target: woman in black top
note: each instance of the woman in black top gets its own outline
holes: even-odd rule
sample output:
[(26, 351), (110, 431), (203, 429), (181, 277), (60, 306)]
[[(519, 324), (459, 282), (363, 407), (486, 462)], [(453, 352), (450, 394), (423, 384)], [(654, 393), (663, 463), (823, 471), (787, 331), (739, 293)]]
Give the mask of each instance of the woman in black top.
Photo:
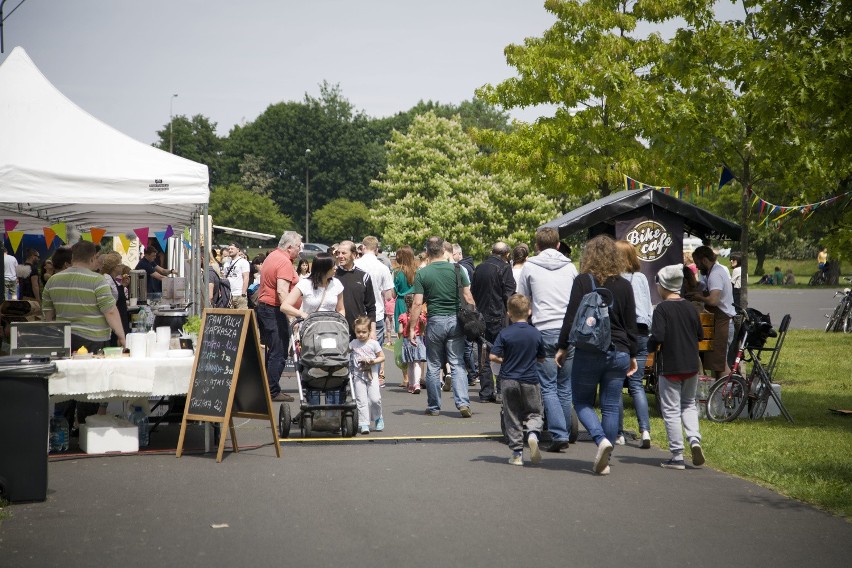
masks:
[[(586, 243), (581, 264), (581, 273), (574, 281), (558, 344), (559, 348), (555, 358), (560, 368), (565, 361), (569, 344), (568, 337), (573, 324), (575, 315), (584, 295), (592, 291), (593, 285), (608, 289), (612, 294), (614, 303), (608, 308), (611, 331), (611, 346), (606, 353), (600, 351), (576, 349), (572, 369), (572, 386), (573, 402), (578, 418), (598, 446), (593, 468), (596, 473), (603, 475), (610, 473), (609, 459), (618, 431), (624, 377), (636, 371), (637, 331), (635, 303), (632, 288), (629, 282), (620, 276), (623, 266), (614, 241), (609, 235), (599, 235)], [(601, 419), (595, 413), (594, 404), (598, 389), (600, 393)]]

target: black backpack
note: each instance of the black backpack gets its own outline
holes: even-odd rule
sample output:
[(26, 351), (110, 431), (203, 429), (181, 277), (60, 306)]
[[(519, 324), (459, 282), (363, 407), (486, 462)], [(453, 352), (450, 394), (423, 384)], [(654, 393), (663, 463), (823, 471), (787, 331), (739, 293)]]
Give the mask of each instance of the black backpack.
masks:
[(215, 270), (210, 269), (209, 273), (214, 277), (214, 286), (213, 307), (218, 308), (230, 308), (231, 304), (232, 295), (230, 283), (226, 278), (222, 278)]
[[(592, 291), (584, 295), (578, 308), (570, 331), (568, 341), (578, 349), (606, 353), (611, 347), (611, 327), (609, 313), (609, 308), (614, 304), (614, 298), (612, 292), (605, 288), (598, 288), (593, 276), (589, 274), (592, 285)], [(608, 303), (604, 297), (608, 295)]]

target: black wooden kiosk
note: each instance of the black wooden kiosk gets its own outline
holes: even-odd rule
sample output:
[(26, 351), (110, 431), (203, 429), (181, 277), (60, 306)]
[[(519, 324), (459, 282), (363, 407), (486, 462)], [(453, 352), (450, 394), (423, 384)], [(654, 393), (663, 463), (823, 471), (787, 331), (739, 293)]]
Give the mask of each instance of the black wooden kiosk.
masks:
[[(684, 232), (700, 238), (704, 241), (726, 239), (738, 241), (741, 235), (740, 225), (717, 216), (697, 206), (652, 188), (618, 192), (589, 203), (543, 225), (557, 229), (561, 240), (582, 231), (588, 231), (588, 238), (604, 233), (616, 238), (630, 241), (635, 247), (640, 260), (642, 272), (652, 283), (657, 272), (664, 266), (681, 263), (683, 259), (682, 246)], [(651, 286), (652, 303), (657, 304), (660, 300), (655, 286)]]

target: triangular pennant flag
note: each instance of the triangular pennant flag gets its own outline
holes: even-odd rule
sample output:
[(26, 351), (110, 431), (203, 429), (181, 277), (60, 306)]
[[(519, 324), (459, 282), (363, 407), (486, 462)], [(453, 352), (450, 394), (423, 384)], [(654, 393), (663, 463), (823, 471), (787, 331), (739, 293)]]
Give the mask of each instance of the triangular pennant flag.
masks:
[(57, 223), (51, 226), (51, 228), (55, 234), (57, 236), (61, 239), (63, 243), (68, 244), (67, 237), (67, 227), (66, 223)]
[(185, 246), (187, 250), (191, 251), (192, 250), (192, 246), (188, 241), (182, 240), (183, 245)]
[(718, 186), (720, 190), (724, 185), (730, 182), (734, 179), (734, 174), (725, 166), (723, 166)]
[(126, 254), (128, 251), (130, 243), (129, 239), (123, 234), (119, 234), (118, 237), (121, 246), (123, 250), (122, 249), (122, 254)]
[(24, 233), (23, 231), (7, 231), (6, 233), (12, 246), (14, 254), (15, 252), (16, 254), (21, 243)]
[(10, 219), (5, 219), (4, 222), (4, 232), (8, 233), (14, 230), (14, 228), (18, 225), (18, 221)]
[(100, 244), (106, 232), (106, 229), (96, 228), (92, 227), (90, 233), (92, 238), (92, 242), (96, 244)]
[(91, 233), (89, 232), (84, 232), (82, 233), (81, 234), (81, 240), (89, 242), (93, 242)]
[(190, 242), (190, 236), (191, 238), (189, 227), (186, 227), (183, 232), (183, 240), (188, 242), (189, 240)]
[(160, 231), (154, 233), (160, 245), (161, 249), (163, 251), (167, 250), (166, 239), (165, 235), (166, 231)]
[(55, 232), (52, 228), (47, 227), (43, 227), (43, 231), (46, 241), (46, 245), (48, 249), (51, 247), (53, 241), (57, 236)]
[(175, 234), (171, 225), (168, 225), (165, 231), (165, 237), (166, 239), (170, 238)]
[(136, 234), (139, 239), (141, 246), (147, 246), (148, 242), (149, 227), (145, 227), (141, 228), (134, 229), (134, 233)]

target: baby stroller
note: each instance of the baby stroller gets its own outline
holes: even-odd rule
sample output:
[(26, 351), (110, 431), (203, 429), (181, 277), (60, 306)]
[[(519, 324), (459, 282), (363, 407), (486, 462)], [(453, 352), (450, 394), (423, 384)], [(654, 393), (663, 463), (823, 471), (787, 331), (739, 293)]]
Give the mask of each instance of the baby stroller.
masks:
[[(349, 365), (349, 327), (344, 316), (336, 312), (313, 312), (305, 320), (295, 320), (291, 328), (290, 348), (292, 353), (299, 392), (300, 412), (292, 418), (289, 405), (284, 402), (279, 411), (279, 436), (284, 439), (289, 436), (291, 424), (298, 424), (303, 438), (309, 438), (314, 430), (341, 433), (343, 437), (353, 437), (356, 433), (356, 403), (352, 397), (354, 392)], [(308, 390), (317, 392), (320, 396), (342, 392), (339, 403), (312, 403), (308, 394)]]

